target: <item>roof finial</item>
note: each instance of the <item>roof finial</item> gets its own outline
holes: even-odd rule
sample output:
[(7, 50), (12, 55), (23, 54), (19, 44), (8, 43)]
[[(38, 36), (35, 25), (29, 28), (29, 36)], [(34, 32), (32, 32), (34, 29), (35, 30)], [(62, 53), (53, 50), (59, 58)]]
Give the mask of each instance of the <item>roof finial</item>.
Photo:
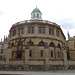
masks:
[(37, 9), (37, 6), (36, 7)]

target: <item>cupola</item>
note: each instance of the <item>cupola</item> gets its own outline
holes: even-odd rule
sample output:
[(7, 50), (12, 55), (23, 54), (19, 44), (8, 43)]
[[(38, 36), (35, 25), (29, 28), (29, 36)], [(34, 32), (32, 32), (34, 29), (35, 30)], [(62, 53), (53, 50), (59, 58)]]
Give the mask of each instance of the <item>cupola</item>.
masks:
[(31, 14), (31, 20), (42, 20), (41, 15), (42, 17), (42, 14), (40, 10), (36, 7), (35, 10), (34, 8)]

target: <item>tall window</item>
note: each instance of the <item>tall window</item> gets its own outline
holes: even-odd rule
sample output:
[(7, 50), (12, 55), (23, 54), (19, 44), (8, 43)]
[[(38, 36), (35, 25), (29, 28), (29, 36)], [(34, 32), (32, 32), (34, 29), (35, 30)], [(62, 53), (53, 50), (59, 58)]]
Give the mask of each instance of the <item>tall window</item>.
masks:
[(13, 30), (13, 36), (17, 35), (16, 34), (16, 30)]
[(43, 50), (41, 50), (41, 57), (43, 57)]
[(53, 57), (53, 51), (51, 51), (51, 57)]
[(24, 34), (24, 28), (19, 28), (19, 34)]
[(34, 27), (28, 27), (28, 33), (34, 33)]
[(29, 55), (31, 58), (32, 54), (32, 50), (29, 51)]
[(58, 52), (58, 59), (59, 57), (59, 50)]
[(34, 27), (32, 27), (32, 33), (34, 33)]
[(45, 34), (45, 27), (39, 27), (39, 33)]
[(35, 18), (35, 14), (33, 14), (34, 19)]
[(41, 27), (39, 27), (39, 33), (41, 33)]
[(22, 34), (24, 34), (24, 28), (22, 28)]
[(54, 29), (52, 29), (52, 35), (54, 35)]
[(43, 26), (42, 31), (42, 33), (45, 34), (45, 28)]
[(49, 33), (51, 36), (51, 28), (49, 28)]
[(19, 28), (19, 34), (21, 34), (21, 28)]
[(39, 14), (37, 14), (37, 18), (39, 18)]

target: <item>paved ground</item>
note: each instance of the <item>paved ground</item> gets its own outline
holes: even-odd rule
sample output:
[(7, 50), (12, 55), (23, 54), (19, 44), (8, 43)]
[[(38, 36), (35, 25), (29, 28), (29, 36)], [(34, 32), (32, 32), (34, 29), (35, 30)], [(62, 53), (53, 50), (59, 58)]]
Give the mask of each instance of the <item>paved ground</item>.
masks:
[(12, 74), (17, 75), (75, 75), (75, 70), (70, 71), (70, 70), (66, 71), (53, 71), (55, 72), (52, 71), (40, 72), (27, 71), (0, 71), (0, 75), (14, 75)]

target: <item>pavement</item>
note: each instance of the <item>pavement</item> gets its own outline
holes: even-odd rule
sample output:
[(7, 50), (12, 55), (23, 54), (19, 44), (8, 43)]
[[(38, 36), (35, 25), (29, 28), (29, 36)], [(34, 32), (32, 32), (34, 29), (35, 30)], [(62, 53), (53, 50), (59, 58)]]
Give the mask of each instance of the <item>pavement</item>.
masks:
[(72, 71), (68, 70), (69, 71), (63, 70), (65, 71), (47, 71), (45, 72), (41, 71), (40, 72), (38, 71), (33, 72), (35, 71), (0, 71), (0, 75), (75, 75), (75, 70), (70, 70)]

